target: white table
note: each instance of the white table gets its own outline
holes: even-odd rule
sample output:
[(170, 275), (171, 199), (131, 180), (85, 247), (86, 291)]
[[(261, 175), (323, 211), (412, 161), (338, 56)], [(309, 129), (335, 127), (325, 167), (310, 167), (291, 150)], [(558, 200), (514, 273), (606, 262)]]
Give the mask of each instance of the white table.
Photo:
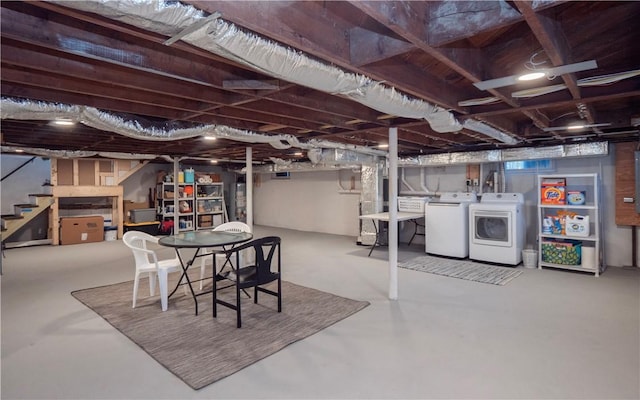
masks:
[[(363, 219), (368, 219), (373, 221), (376, 236), (374, 244), (372, 246), (368, 256), (370, 256), (373, 250), (376, 246), (381, 244), (380, 240), (382, 235), (381, 229), (377, 226), (376, 221), (388, 222), (391, 219), (388, 211), (379, 213), (363, 215), (358, 218)], [(423, 212), (418, 213), (416, 212), (407, 212), (397, 211), (397, 222), (406, 221), (410, 221), (414, 223), (414, 232), (409, 242), (409, 246), (416, 235), (424, 235), (424, 233), (418, 233), (417, 230), (420, 225), (417, 220), (426, 217)]]

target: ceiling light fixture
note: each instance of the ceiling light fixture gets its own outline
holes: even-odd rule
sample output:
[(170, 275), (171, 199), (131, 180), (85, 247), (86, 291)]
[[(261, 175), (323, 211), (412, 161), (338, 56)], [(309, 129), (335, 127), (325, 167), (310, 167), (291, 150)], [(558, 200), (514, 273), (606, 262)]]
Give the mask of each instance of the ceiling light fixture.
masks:
[(533, 72), (521, 75), (517, 78), (520, 81), (529, 81), (539, 79), (544, 77), (547, 75), (546, 72), (542, 71), (535, 71), (537, 72)]
[[(595, 60), (591, 60), (572, 64), (562, 65), (557, 67), (547, 68), (544, 71), (546, 75), (553, 77), (571, 73), (579, 72), (598, 68)], [(523, 75), (513, 75), (472, 83), (475, 87), (481, 90), (489, 90), (516, 84), (522, 79), (519, 78)], [(533, 68), (531, 73), (541, 73), (543, 70), (535, 70)], [(534, 63), (533, 66), (538, 65), (542, 63)]]
[(381, 148), (387, 148), (390, 146), (387, 144), (380, 144), (376, 147)]
[(211, 162), (209, 163), (216, 164), (219, 162), (217, 160), (213, 159), (209, 161)]
[(557, 127), (553, 127), (543, 128), (543, 131), (547, 132), (560, 131), (565, 131), (569, 130), (574, 131), (583, 129), (588, 128), (595, 128), (611, 126), (613, 124), (609, 123), (586, 124), (582, 123), (574, 123), (569, 125)]
[(217, 140), (217, 137), (213, 136), (203, 136), (204, 140), (214, 141)]
[(57, 119), (53, 121), (52, 120), (53, 124), (60, 126), (71, 126), (75, 124), (76, 123), (71, 120), (65, 119)]

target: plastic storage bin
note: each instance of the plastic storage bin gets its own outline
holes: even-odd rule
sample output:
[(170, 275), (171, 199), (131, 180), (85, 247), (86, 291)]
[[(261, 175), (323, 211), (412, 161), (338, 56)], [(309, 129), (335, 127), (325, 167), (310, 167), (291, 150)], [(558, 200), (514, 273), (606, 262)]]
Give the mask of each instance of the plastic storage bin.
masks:
[(136, 223), (155, 221), (156, 219), (156, 208), (148, 208), (146, 209), (138, 209), (130, 211), (130, 218), (131, 222)]
[(542, 243), (542, 261), (556, 264), (577, 266), (581, 265), (581, 249), (582, 245), (580, 241), (570, 240), (556, 240), (555, 241), (547, 240)]

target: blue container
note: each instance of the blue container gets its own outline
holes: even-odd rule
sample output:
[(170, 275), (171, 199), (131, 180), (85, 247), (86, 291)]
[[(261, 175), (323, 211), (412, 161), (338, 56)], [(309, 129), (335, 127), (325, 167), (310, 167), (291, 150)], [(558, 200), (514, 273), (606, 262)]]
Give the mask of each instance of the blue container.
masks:
[(187, 183), (194, 183), (194, 171), (191, 167), (190, 169), (186, 169), (184, 172), (184, 182)]

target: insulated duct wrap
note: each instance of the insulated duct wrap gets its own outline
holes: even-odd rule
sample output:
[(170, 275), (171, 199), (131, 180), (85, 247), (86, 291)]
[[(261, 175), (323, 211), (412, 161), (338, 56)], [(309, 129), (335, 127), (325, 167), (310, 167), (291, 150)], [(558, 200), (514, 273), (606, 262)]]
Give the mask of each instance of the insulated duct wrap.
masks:
[[(287, 172), (306, 172), (329, 171), (337, 171), (346, 169), (353, 170), (359, 170), (362, 165), (354, 164), (314, 164), (303, 162), (298, 162), (286, 165), (270, 164), (255, 166), (252, 168), (254, 173), (264, 173)], [(241, 172), (245, 172), (244, 167)]]
[(183, 40), (195, 46), (248, 66), (270, 76), (332, 94), (337, 94), (355, 101), (381, 112), (406, 118), (425, 119), (430, 122), (434, 121), (433, 129), (440, 132), (454, 132), (463, 129), (451, 113), (421, 100), (411, 98), (398, 92), (393, 88), (382, 84), (362, 75), (351, 73), (315, 60), (295, 50), (280, 45), (253, 34), (246, 33), (234, 25), (219, 19), (183, 38)]
[(173, 129), (162, 127), (144, 127), (137, 121), (127, 121), (120, 117), (89, 107), (3, 98), (0, 103), (0, 119), (37, 120), (47, 120), (64, 119), (81, 123), (96, 129), (115, 133), (132, 138), (142, 140), (171, 141), (202, 136), (206, 136), (250, 143), (264, 143), (278, 149), (287, 149), (293, 147), (304, 149), (319, 148), (332, 148), (372, 155), (386, 155), (383, 151), (360, 146), (345, 144), (323, 140), (311, 140), (305, 143), (301, 142), (293, 135), (267, 135), (220, 125), (205, 125), (197, 127), (181, 129)]
[[(461, 130), (462, 126), (451, 112), (419, 99), (411, 98), (398, 92), (393, 88), (359, 74), (351, 73), (313, 59), (296, 50), (243, 31), (236, 26), (219, 19), (208, 20), (207, 15), (191, 6), (178, 3), (153, 0), (87, 0), (80, 2), (52, 1), (68, 7), (95, 13), (123, 22), (169, 36), (179, 35), (183, 41), (221, 56), (243, 64), (268, 75), (328, 93), (341, 95), (384, 113), (401, 117), (427, 120), (436, 132), (456, 132)], [(203, 23), (202, 26), (185, 34), (180, 34), (184, 29)]]
[(28, 148), (28, 149), (9, 146), (1, 146), (0, 151), (3, 153), (16, 153), (20, 150), (27, 153), (47, 158), (59, 158), (68, 159), (79, 158), (96, 157), (96, 156), (113, 159), (140, 160), (150, 160), (156, 158), (156, 155), (110, 152), (77, 151), (53, 150), (34, 148)]
[(0, 115), (2, 119), (31, 120), (44, 120), (67, 119), (77, 122), (81, 111), (81, 106), (42, 102), (37, 101), (4, 99), (3, 97), (0, 108)]
[(540, 159), (546, 159), (576, 157), (598, 156), (607, 155), (609, 151), (608, 146), (608, 142), (595, 142), (591, 143), (570, 144), (544, 147), (536, 147), (482, 151), (426, 155), (415, 157), (410, 157), (399, 159), (399, 166), (404, 167), (416, 167), (439, 166), (462, 164), (473, 164)]
[(377, 161), (377, 157), (370, 155), (361, 154), (356, 152), (347, 150), (339, 149), (322, 149), (322, 162), (325, 164), (355, 164), (359, 165), (366, 164), (375, 164)]

